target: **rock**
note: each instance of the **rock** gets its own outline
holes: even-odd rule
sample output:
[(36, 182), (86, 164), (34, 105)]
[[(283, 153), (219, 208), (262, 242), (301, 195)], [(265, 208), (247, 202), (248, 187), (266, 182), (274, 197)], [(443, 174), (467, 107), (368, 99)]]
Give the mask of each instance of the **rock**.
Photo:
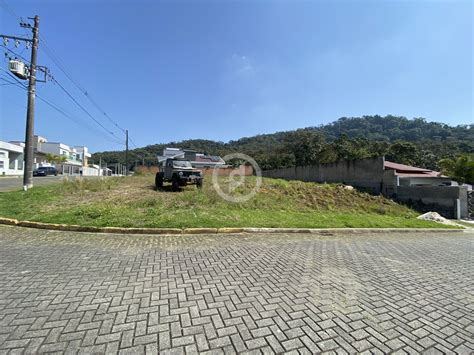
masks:
[(354, 187), (349, 185), (345, 185), (342, 187), (346, 190), (349, 190), (350, 191), (354, 190)]

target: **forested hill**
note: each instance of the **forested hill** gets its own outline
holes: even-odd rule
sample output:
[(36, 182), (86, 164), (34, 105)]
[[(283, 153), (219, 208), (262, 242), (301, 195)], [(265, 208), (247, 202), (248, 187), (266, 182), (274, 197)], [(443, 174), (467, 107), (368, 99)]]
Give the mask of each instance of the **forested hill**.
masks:
[[(351, 118), (344, 117), (330, 124), (289, 131), (243, 138), (225, 143), (199, 139), (188, 140), (151, 145), (130, 151), (130, 165), (132, 169), (136, 162), (141, 163), (143, 157), (146, 165), (156, 165), (156, 156), (161, 153), (164, 147), (180, 147), (223, 156), (231, 152), (240, 152), (252, 155), (264, 169), (333, 161), (347, 158), (352, 159), (383, 154), (389, 159), (401, 163), (412, 164), (437, 170), (439, 160), (445, 158), (454, 158), (461, 155), (474, 155), (474, 124), (468, 125), (451, 126), (442, 123), (428, 122), (422, 118), (409, 119), (395, 116), (365, 116)], [(108, 163), (125, 162), (125, 155), (123, 151), (93, 153), (93, 161), (97, 163), (100, 157)]]
[(428, 140), (469, 140), (472, 142), (474, 138), (474, 121), (471, 126), (461, 125), (453, 127), (446, 124), (434, 122), (428, 122), (422, 118), (408, 119), (404, 117), (388, 116), (369, 116), (350, 118), (343, 117), (333, 123), (326, 125), (314, 128), (322, 131), (329, 137), (336, 138), (342, 134), (346, 134), (351, 138), (366, 138), (370, 140), (389, 141), (403, 140), (407, 141)]

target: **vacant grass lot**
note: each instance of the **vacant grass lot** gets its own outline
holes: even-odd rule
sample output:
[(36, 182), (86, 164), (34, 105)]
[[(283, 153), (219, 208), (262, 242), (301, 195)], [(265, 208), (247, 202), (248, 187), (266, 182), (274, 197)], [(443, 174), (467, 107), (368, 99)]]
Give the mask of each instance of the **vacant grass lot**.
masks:
[[(264, 178), (260, 189), (255, 197), (245, 203), (234, 203), (223, 200), (214, 190), (210, 177), (206, 177), (202, 191), (193, 186), (184, 187), (181, 192), (172, 192), (167, 188), (156, 192), (154, 188), (154, 176), (137, 176), (128, 178), (76, 179), (53, 185), (37, 187), (26, 193), (22, 191), (0, 193), (0, 216), (33, 221), (98, 226), (149, 227), (299, 227), (313, 228), (334, 227), (442, 227), (442, 225), (416, 219), (417, 213), (380, 196), (374, 196), (356, 191), (349, 191), (340, 186)], [(246, 179), (244, 184), (236, 189), (234, 195), (243, 194), (255, 185), (255, 179), (251, 177)], [(225, 191), (229, 182), (229, 178), (220, 178), (220, 183)]]

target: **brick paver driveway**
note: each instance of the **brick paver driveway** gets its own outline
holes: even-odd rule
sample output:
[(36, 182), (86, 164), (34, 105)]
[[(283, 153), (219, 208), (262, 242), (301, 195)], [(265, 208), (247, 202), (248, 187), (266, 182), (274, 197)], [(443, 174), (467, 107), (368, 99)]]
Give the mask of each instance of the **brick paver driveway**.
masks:
[(313, 353), (331, 350), (342, 352), (388, 352), (401, 349), (413, 353), (423, 351), (469, 353), (473, 351), (474, 289), (473, 233), (373, 235), (369, 234), (340, 236), (303, 234), (279, 235), (133, 236), (42, 231), (11, 227), (0, 227), (0, 352), (70, 352), (97, 353), (122, 351), (127, 353), (186, 352), (298, 352)]

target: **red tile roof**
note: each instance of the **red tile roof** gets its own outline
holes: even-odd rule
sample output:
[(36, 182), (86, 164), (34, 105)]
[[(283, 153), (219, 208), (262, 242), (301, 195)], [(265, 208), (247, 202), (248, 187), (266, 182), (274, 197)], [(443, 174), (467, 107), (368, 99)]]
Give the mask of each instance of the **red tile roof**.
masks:
[(399, 171), (410, 172), (431, 172), (431, 170), (427, 169), (420, 168), (402, 164), (395, 163), (387, 161), (384, 162), (384, 167), (387, 169), (391, 169)]
[(384, 165), (384, 169), (395, 170), (395, 175), (402, 177), (428, 177), (432, 178), (439, 177), (446, 177), (439, 172), (421, 168), (390, 162), (385, 160)]

